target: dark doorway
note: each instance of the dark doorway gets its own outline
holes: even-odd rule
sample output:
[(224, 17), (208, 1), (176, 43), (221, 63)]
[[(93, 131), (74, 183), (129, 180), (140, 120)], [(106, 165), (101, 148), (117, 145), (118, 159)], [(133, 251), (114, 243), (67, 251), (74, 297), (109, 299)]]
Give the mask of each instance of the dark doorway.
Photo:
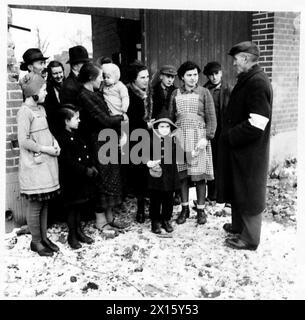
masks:
[(119, 19), (117, 21), (117, 30), (120, 41), (120, 52), (114, 53), (112, 55), (112, 59), (114, 63), (118, 64), (121, 68), (121, 80), (126, 83), (126, 68), (128, 65), (136, 60), (142, 60), (142, 52), (141, 23), (139, 20)]

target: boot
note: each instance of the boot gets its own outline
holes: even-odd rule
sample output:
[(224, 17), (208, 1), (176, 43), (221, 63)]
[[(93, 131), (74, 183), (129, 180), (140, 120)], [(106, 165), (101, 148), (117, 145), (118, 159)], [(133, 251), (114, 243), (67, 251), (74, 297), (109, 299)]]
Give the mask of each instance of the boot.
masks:
[(45, 202), (40, 215), (40, 225), (42, 244), (54, 252), (58, 252), (60, 248), (49, 239), (47, 237), (47, 224), (48, 208), (48, 204), (49, 203)]
[(160, 222), (156, 220), (152, 220), (151, 224), (151, 228), (152, 232), (157, 234), (161, 234), (161, 226)]
[(137, 208), (136, 221), (141, 224), (145, 222), (145, 212), (144, 199), (139, 199), (138, 197), (137, 202)]
[(197, 223), (200, 224), (205, 224), (207, 222), (206, 215), (204, 211), (204, 209), (197, 209)]
[(78, 249), (82, 247), (78, 240), (77, 239), (75, 230), (69, 230), (68, 239), (68, 243), (72, 249)]
[(182, 206), (182, 210), (179, 215), (176, 221), (177, 224), (181, 224), (185, 223), (187, 218), (189, 218), (190, 214), (190, 210), (188, 205), (186, 206)]
[(41, 256), (53, 256), (53, 251), (47, 247), (45, 246), (40, 242), (31, 242), (30, 245), (30, 249), (35, 252), (36, 252)]
[(80, 212), (77, 212), (76, 215), (76, 238), (81, 242), (89, 244), (91, 244), (95, 241), (93, 239), (83, 233), (81, 226)]
[(70, 208), (67, 218), (67, 223), (69, 231), (67, 241), (68, 239), (68, 243), (72, 249), (78, 249), (82, 247), (78, 240), (76, 236), (76, 216), (77, 212), (72, 208)]
[(171, 224), (171, 221), (169, 220), (165, 220), (162, 222), (162, 226), (166, 231), (166, 232), (170, 233), (173, 232), (173, 228)]

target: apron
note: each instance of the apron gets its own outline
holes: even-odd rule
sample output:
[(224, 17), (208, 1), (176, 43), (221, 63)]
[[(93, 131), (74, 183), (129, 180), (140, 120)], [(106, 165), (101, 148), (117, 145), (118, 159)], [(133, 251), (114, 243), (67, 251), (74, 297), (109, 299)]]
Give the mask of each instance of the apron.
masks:
[[(183, 147), (185, 152), (189, 153), (193, 151), (201, 138), (206, 138), (206, 131), (204, 119), (198, 114), (199, 110), (199, 94), (193, 92), (185, 94), (182, 94), (179, 88), (175, 98), (177, 110), (177, 118), (176, 125), (180, 128), (182, 133)], [(190, 176), (193, 181), (199, 181), (204, 179), (209, 180), (214, 179), (213, 172), (212, 155), (211, 144), (209, 140), (205, 149), (199, 151), (198, 156), (187, 158), (186, 162), (182, 164), (178, 164), (178, 169), (179, 173), (185, 171), (187, 172), (187, 176)]]

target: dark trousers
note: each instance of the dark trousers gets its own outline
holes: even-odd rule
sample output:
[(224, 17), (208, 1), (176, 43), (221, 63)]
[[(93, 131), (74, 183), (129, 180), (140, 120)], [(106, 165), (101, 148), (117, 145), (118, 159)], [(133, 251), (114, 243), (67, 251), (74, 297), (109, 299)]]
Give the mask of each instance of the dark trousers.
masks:
[(248, 215), (242, 214), (242, 213), (232, 202), (232, 228), (240, 233), (240, 239), (252, 245), (259, 245), (261, 232), (262, 216), (262, 212), (257, 214), (258, 215)]
[(168, 221), (171, 219), (173, 211), (173, 191), (167, 191), (151, 190), (150, 193), (150, 216), (151, 220), (162, 221)]

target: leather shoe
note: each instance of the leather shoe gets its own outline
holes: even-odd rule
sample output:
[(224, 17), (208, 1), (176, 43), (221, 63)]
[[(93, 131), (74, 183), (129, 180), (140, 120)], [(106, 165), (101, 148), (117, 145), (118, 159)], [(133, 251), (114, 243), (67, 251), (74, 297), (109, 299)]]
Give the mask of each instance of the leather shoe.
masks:
[(248, 243), (247, 243), (239, 238), (229, 238), (225, 240), (225, 243), (228, 247), (239, 250), (252, 250), (252, 251), (257, 249), (257, 245), (252, 245)]
[(226, 223), (223, 225), (223, 229), (227, 232), (233, 234), (237, 234), (241, 232), (238, 231), (233, 229), (233, 228), (231, 223)]
[(31, 242), (30, 245), (30, 249), (35, 252), (36, 252), (41, 256), (53, 256), (53, 251), (47, 247), (42, 244), (41, 242), (37, 243)]
[(166, 232), (170, 233), (173, 232), (173, 228), (170, 221), (169, 220), (165, 220), (162, 222), (162, 226), (166, 231)]
[(182, 210), (179, 215), (176, 221), (177, 224), (181, 224), (185, 223), (187, 218), (189, 218), (190, 214), (190, 211), (189, 206), (182, 206)]
[(87, 244), (91, 244), (95, 241), (92, 238), (86, 235), (81, 231), (83, 230), (78, 229), (80, 230), (77, 230), (76, 235), (78, 241), (79, 239), (79, 241)]
[(162, 230), (161, 232), (161, 225), (159, 221), (152, 221), (152, 229), (151, 229), (153, 233), (160, 234), (161, 234)]
[(47, 238), (46, 239), (42, 241), (42, 245), (43, 244), (54, 252), (58, 252), (59, 251), (59, 247)]

